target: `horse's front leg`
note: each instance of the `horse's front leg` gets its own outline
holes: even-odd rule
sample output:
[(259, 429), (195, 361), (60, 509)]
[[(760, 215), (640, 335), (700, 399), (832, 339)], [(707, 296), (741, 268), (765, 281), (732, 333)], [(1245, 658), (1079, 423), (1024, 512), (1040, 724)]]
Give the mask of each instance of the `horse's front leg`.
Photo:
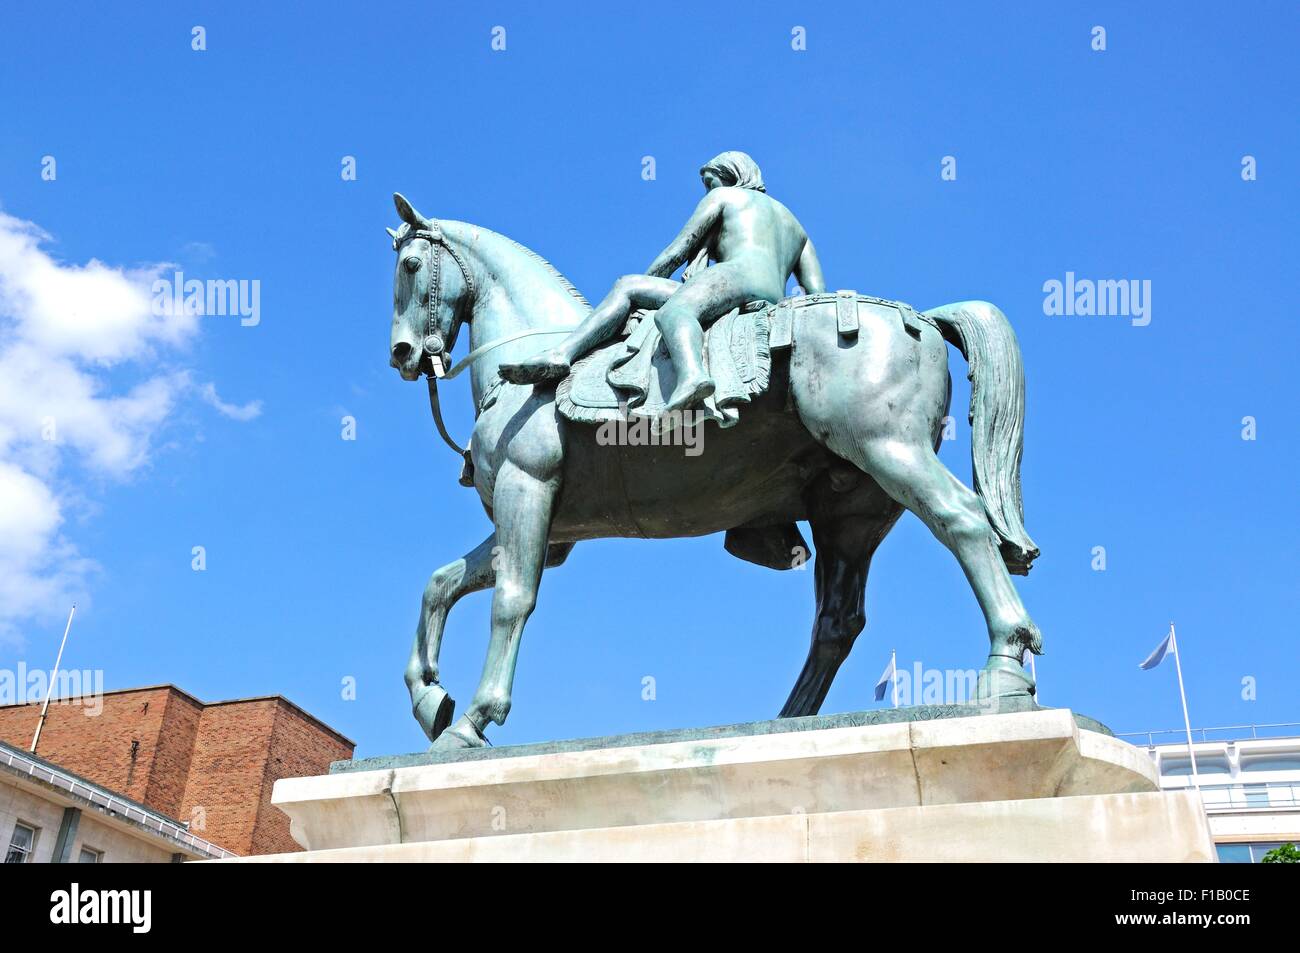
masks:
[(491, 561), (497, 538), (494, 533), (463, 558), (447, 564), (433, 573), (423, 595), (420, 616), (410, 657), (405, 673), (405, 679), (411, 698), (414, 717), (430, 740), (435, 740), (451, 721), (455, 702), (439, 682), (439, 653), (448, 614), (453, 605), (464, 596), (492, 586), (495, 579)]
[(523, 629), (535, 605), (540, 580), (547, 557), (549, 532), (560, 478), (541, 479), (507, 462), (498, 474), (494, 488), (493, 511), (497, 528), (496, 568), (489, 649), (477, 692), (465, 713), (438, 738), (431, 751), (485, 745), (484, 731), (491, 721), (502, 725), (511, 708), (511, 693)]

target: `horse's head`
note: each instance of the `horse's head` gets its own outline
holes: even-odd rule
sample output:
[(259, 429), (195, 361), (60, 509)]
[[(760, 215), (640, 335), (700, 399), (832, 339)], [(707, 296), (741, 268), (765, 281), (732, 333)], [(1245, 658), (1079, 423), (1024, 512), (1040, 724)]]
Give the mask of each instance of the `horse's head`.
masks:
[(455, 340), (473, 297), (473, 276), (464, 259), (447, 241), (438, 222), (423, 216), (399, 193), (393, 198), (402, 223), (398, 230), (388, 229), (397, 258), (394, 279), (394, 307), (390, 343), (390, 363), (405, 380), (416, 380), (424, 373), (439, 376), (448, 368)]

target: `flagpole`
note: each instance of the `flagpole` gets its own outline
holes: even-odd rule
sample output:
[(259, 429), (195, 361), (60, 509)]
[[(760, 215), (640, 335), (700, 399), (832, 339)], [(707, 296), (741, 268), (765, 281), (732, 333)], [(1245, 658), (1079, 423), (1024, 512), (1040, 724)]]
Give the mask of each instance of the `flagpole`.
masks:
[(1199, 775), (1194, 751), (1189, 717), (1181, 668), (1180, 653), (1177, 643), (1174, 624), (1171, 620), (1170, 635), (1171, 645), (1174, 655), (1182, 705), (1194, 786), (1199, 790)]
[(898, 709), (898, 687), (896, 657), (896, 650), (891, 649), (892, 688), (893, 708)]
[(70, 629), (76, 606), (73, 602), (69, 615), (62, 641), (56, 657), (55, 665), (50, 678), (41, 713), (30, 748), (30, 753), (35, 753), (42, 729), (46, 719), (51, 697)]

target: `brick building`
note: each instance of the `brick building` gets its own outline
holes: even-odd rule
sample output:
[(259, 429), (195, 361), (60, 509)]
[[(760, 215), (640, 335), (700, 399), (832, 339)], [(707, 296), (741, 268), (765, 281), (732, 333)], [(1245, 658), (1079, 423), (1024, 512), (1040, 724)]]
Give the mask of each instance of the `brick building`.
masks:
[[(280, 695), (206, 704), (171, 685), (106, 692), (93, 706), (52, 702), (36, 753), (43, 760), (169, 818), (176, 818), (204, 839), (240, 855), (300, 850), (290, 835), (288, 817), (269, 803), (276, 779), (326, 773), (329, 762), (352, 757), (354, 743)], [(0, 741), (26, 752), (39, 717), (39, 703), (0, 706)]]

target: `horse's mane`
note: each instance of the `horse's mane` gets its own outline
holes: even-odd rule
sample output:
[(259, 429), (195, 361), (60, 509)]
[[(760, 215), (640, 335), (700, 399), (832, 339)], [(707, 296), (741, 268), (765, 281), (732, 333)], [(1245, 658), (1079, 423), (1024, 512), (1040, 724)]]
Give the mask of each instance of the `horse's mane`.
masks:
[(583, 294), (551, 263), (538, 253), (519, 242), (507, 236), (494, 232), (493, 233), (544, 267), (570, 295), (587, 309), (591, 311), (591, 306)]
[[(539, 264), (560, 284), (563, 289), (586, 309), (591, 311), (591, 306), (583, 294), (550, 262), (532, 249), (509, 237), (489, 229), (464, 223), (456, 223), (463, 226), (493, 235), (523, 253), (528, 257)], [(393, 248), (397, 248), (412, 229), (416, 227), (404, 221), (396, 232), (389, 231), (393, 236)]]

